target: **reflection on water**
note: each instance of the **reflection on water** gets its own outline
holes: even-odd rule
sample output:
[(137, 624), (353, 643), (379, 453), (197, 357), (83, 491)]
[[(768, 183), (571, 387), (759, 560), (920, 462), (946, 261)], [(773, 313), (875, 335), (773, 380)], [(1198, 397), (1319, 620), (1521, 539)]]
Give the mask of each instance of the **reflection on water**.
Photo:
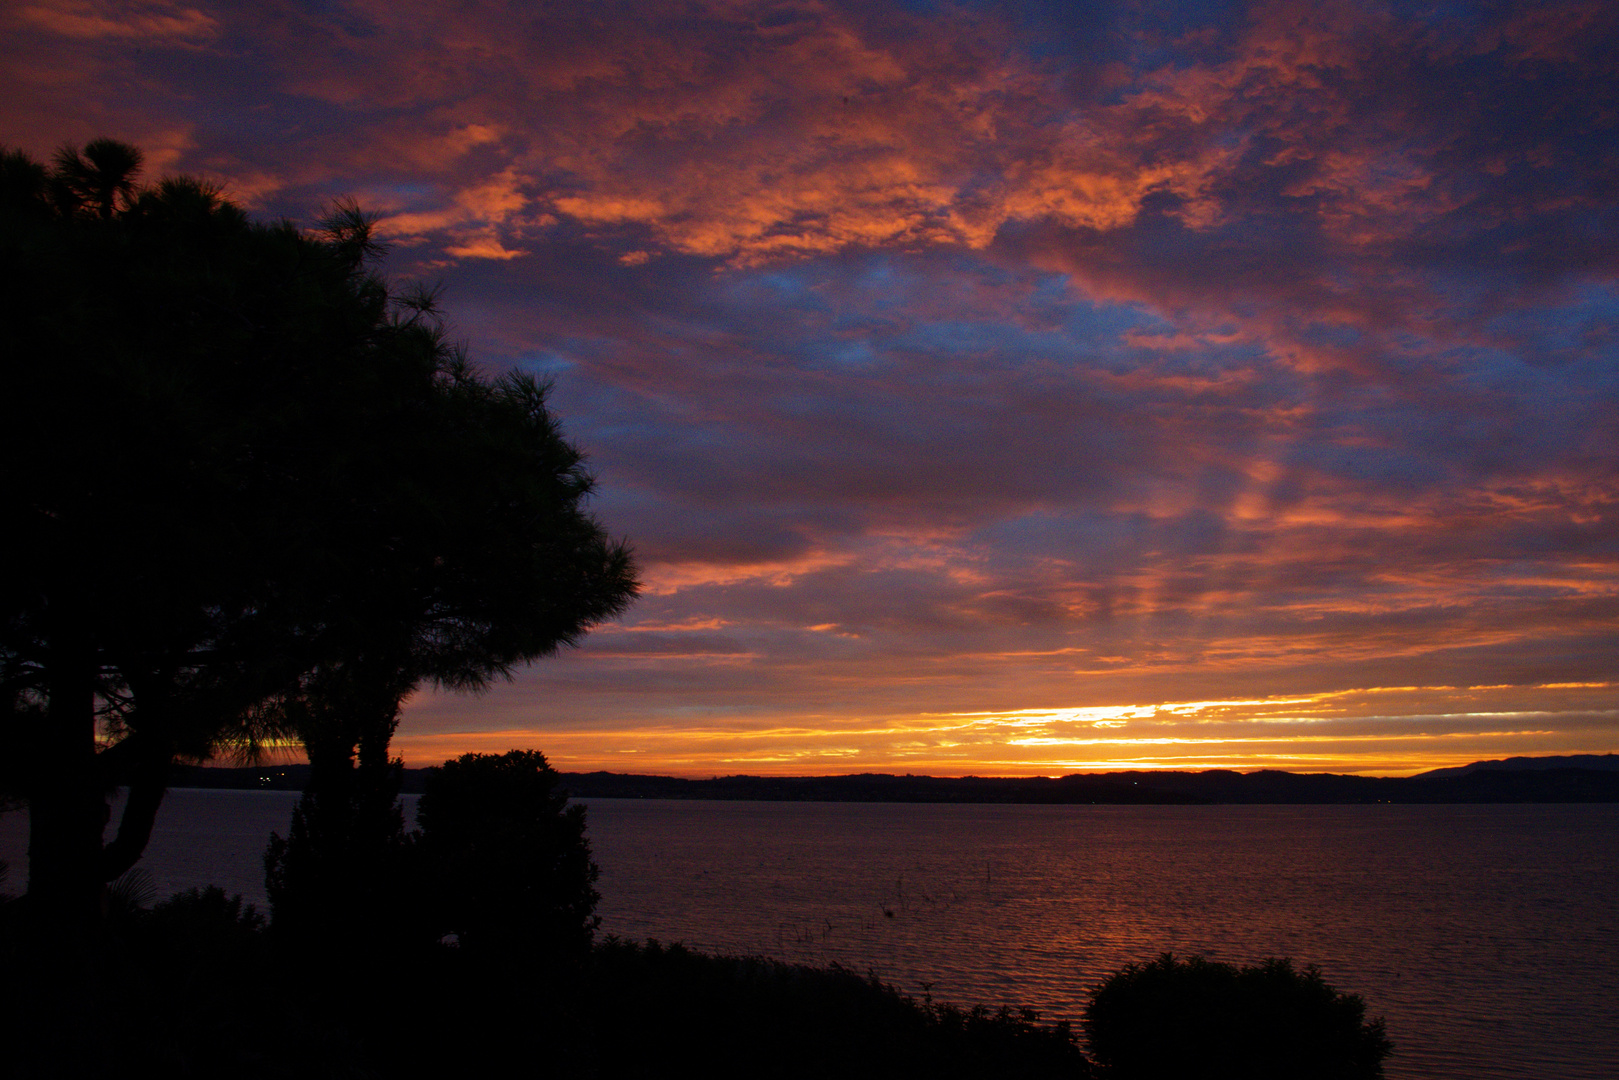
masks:
[(1280, 955), (1320, 966), (1334, 984), (1363, 994), (1372, 1013), (1385, 1015), (1397, 1049), (1386, 1070), (1390, 1078), (1465, 1077), (1610, 1078), (1619, 1073), (1619, 806), (1076, 807), (654, 802), (595, 800), (590, 829), (601, 865), (604, 929), (625, 936), (682, 940), (692, 947), (867, 968), (903, 989), (954, 1001), (1027, 1004), (1052, 1017), (1077, 1017), (1088, 989), (1116, 967), (1167, 950), (1239, 963)]
[[(1077, 1017), (1088, 987), (1122, 964), (1169, 950), (1240, 963), (1281, 955), (1321, 967), (1331, 983), (1365, 996), (1371, 1013), (1384, 1015), (1397, 1048), (1386, 1069), (1390, 1079), (1534, 1077), (1538, 1080), (1613, 1080), (1619, 1068), (1619, 806), (1041, 807), (592, 800), (590, 830), (601, 873), (603, 930), (625, 936), (869, 970), (906, 991), (960, 1003), (1027, 1004), (1052, 1017)], [(269, 829), (286, 830), (296, 793), (179, 790), (170, 794), (145, 861), (161, 894), (214, 882), (263, 904), (262, 853)], [(14, 864), (9, 888), (21, 889), (26, 839), (22, 814), (0, 817), (0, 857)]]

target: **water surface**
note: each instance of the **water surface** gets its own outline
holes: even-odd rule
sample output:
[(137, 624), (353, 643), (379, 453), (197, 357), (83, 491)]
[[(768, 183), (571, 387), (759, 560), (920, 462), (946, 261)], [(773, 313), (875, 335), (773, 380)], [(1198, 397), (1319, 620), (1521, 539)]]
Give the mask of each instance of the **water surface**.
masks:
[[(908, 992), (960, 1003), (1029, 1005), (1054, 1018), (1078, 1018), (1089, 988), (1119, 966), (1169, 950), (1242, 964), (1277, 955), (1320, 966), (1331, 983), (1362, 995), (1397, 1044), (1386, 1073), (1393, 1080), (1432, 1078), (1614, 1080), (1619, 1068), (1619, 806), (1320, 806), (1248, 807), (994, 806), (591, 800), (589, 812), (606, 933), (867, 970)], [(177, 790), (170, 795), (144, 861), (161, 895), (213, 882), (263, 904), (262, 853), (270, 829), (286, 832), (295, 792)], [(14, 862), (10, 889), (20, 889), (26, 841), (22, 814), (0, 818), (0, 857)]]
[(1613, 1080), (1619, 1068), (1619, 806), (1415, 806), (1151, 807), (644, 802), (598, 799), (591, 804), (591, 832), (601, 866), (604, 929), (629, 937), (655, 936), (705, 949), (755, 953), (869, 970), (906, 990), (960, 1002), (1028, 1004), (1053, 1017), (1078, 1017), (1089, 988), (1121, 965), (1167, 950), (1245, 964), (1278, 955), (1321, 967), (1330, 982), (1363, 995), (1372, 1013), (1385, 1016), (1398, 1049), (1387, 1076)]

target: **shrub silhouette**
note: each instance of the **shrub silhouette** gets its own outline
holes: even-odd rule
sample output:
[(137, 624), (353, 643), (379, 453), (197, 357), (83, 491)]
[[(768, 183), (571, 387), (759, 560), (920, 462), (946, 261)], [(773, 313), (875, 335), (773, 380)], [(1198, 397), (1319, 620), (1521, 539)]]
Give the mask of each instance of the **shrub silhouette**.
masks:
[(930, 1080), (989, 1080), (993, 1078), (1087, 1080), (1090, 1071), (1067, 1025), (1042, 1025), (1031, 1011), (967, 1009), (912, 999), (875, 979), (840, 967), (816, 968), (759, 958), (706, 954), (654, 941), (638, 944), (609, 938), (595, 948), (585, 990), (588, 1024), (594, 1029), (594, 1067), (598, 1076), (642, 1077), (689, 1071), (710, 1078), (774, 1077), (789, 1080), (926, 1077)]
[(184, 958), (193, 964), (243, 965), (262, 960), (263, 945), (261, 937), (266, 922), (252, 904), (244, 904), (241, 895), (228, 895), (217, 885), (177, 893), (151, 907), (143, 916), (141, 935), (173, 958)]
[(427, 876), (427, 900), (438, 932), (456, 935), (463, 950), (485, 957), (562, 960), (583, 958), (599, 921), (593, 912), (599, 896), (594, 887), (598, 874), (585, 833), (585, 807), (567, 805), (567, 794), (558, 788), (559, 777), (539, 751), (514, 750), (502, 755), (466, 754), (431, 771), (418, 807), (420, 866)]
[(1382, 1076), (1382, 1061), (1391, 1050), (1381, 1019), (1364, 1022), (1364, 1003), (1358, 996), (1336, 992), (1313, 965), (1297, 972), (1286, 958), (1240, 968), (1195, 957), (1182, 961), (1167, 952), (1148, 964), (1129, 964), (1097, 988), (1083, 1018), (1093, 1062), (1112, 1080), (1178, 1080), (1194, 1076), (1204, 1080), (1369, 1080)]
[(310, 947), (333, 949), (338, 953), (397, 949), (417, 928), (415, 883), (410, 877), (412, 865), (402, 809), (397, 800), (398, 767), (382, 770), (381, 782), (365, 787), (355, 781), (368, 780), (367, 771), (339, 767), (331, 770), (349, 784), (310, 785), (295, 808), (287, 837), (272, 832), (264, 857), (266, 890), (271, 904), (272, 926), (276, 933)]

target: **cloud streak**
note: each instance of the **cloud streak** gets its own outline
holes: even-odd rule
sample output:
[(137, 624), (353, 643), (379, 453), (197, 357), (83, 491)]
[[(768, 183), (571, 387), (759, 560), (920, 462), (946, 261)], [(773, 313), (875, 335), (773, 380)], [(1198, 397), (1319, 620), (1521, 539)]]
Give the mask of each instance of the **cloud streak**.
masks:
[[(1366, 4), (1109, 5), (858, 5), (821, 2), (595, 5), (566, 14), (523, 5), (407, 3), (121, 6), (82, 2), (6, 15), (7, 139), (35, 153), (105, 133), (143, 143), (159, 166), (208, 173), (261, 213), (311, 217), (325, 199), (352, 193), (378, 212), (397, 272), (438, 278), (475, 357), (552, 376), (558, 409), (601, 475), (600, 517), (637, 544), (649, 592), (627, 619), (484, 700), (423, 697), (406, 716), (408, 754), (531, 739), (568, 764), (688, 771), (1050, 771), (1128, 762), (1409, 770), (1480, 755), (1614, 750), (1619, 614), (1619, 254), (1619, 13), (1596, 1), (1406, 9)], [(1269, 703), (1329, 703), (1285, 722)], [(1199, 720), (1175, 702), (1227, 702)], [(1038, 731), (990, 717), (1047, 716)], [(1074, 729), (1092, 711), (1119, 727)]]

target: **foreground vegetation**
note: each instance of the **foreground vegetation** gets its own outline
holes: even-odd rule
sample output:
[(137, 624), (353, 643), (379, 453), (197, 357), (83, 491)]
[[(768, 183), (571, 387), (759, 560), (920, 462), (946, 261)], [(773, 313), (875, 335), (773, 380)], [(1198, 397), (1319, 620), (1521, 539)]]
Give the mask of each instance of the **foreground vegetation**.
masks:
[(114, 884), (94, 938), (53, 936), (28, 899), (0, 904), (0, 1015), (16, 1025), (11, 1064), (21, 1078), (112, 1074), (255, 1077), (427, 1077), (524, 1073), (610, 1080), (691, 1073), (712, 1077), (878, 1077), (1169, 1080), (1192, 1076), (1238, 1080), (1374, 1080), (1389, 1049), (1381, 1021), (1364, 1022), (1364, 1003), (1280, 959), (1245, 968), (1167, 955), (1120, 971), (1095, 990), (1083, 1021), (1085, 1046), (1066, 1022), (1042, 1023), (1036, 1013), (917, 1001), (874, 979), (839, 967), (813, 968), (754, 957), (711, 956), (655, 942), (595, 941), (597, 892), (583, 806), (570, 803), (543, 754), (513, 750), (503, 755), (469, 754), (429, 771), (413, 831), (391, 798), (373, 815), (306, 793), (287, 837), (273, 836), (265, 858), (272, 919), (213, 887), (152, 904), (139, 872)]
[(709, 956), (680, 947), (606, 939), (570, 962), (552, 962), (522, 950), (505, 955), (441, 944), (403, 949), (364, 945), (341, 953), (289, 939), (239, 899), (212, 888), (111, 913), (96, 965), (98, 994), (86, 1002), (76, 980), (50, 980), (62, 959), (48, 947), (8, 932), (0, 965), (7, 971), (0, 1011), (23, 1037), (9, 1040), (14, 1075), (23, 1078), (87, 1075), (396, 1078), (521, 1074), (621, 1079), (686, 1074), (720, 1077), (1134, 1078), (1376, 1078), (1389, 1047), (1380, 1022), (1364, 1023), (1361, 1001), (1280, 960), (1249, 969), (1169, 957), (1124, 969), (1096, 991), (1084, 1024), (1090, 1055), (1066, 1023), (1046, 1024), (1030, 1011), (971, 1009), (912, 999), (868, 976), (837, 967), (814, 968), (751, 957)]
[[(187, 1077), (419, 1077), (553, 1074), (579, 1078), (656, 1076), (691, 1072), (714, 1077), (930, 1076), (1084, 1077), (1088, 1067), (1066, 1026), (1040, 1026), (1031, 1015), (968, 1011), (912, 1000), (871, 979), (840, 969), (812, 969), (753, 958), (715, 957), (653, 943), (600, 942), (577, 964), (505, 963), (448, 946), (405, 952), (356, 951), (338, 959), (305, 950), (271, 932), (258, 914), (216, 889), (180, 895), (110, 926), (92, 1002), (63, 986), (74, 1011), (48, 986), (44, 995), (8, 978), (3, 1011), (22, 1038), (10, 1040), (15, 1075), (25, 1078), (124, 1074)], [(9, 937), (2, 963), (12, 973), (49, 971), (54, 959)]]
[[(392, 284), (380, 275), (371, 219), (352, 203), (333, 206), (316, 229), (253, 220), (205, 180), (170, 176), (145, 185), (137, 147), (103, 139), (60, 149), (48, 165), (0, 145), (0, 319), (7, 328), (0, 433), (8, 496), (0, 501), (0, 792), (30, 805), (28, 888), (36, 919), (54, 919), (56, 936), (93, 935), (105, 886), (138, 863), (174, 766), (294, 739), (310, 758), (312, 795), (326, 824), (352, 832), (389, 813), (394, 770), (387, 750), (404, 698), (422, 684), (474, 691), (570, 644), (625, 609), (638, 591), (631, 556), (586, 510), (595, 483), (547, 405), (547, 385), (521, 373), (483, 374), (450, 339), (430, 287)], [(111, 841), (104, 841), (111, 789), (128, 791)]]

